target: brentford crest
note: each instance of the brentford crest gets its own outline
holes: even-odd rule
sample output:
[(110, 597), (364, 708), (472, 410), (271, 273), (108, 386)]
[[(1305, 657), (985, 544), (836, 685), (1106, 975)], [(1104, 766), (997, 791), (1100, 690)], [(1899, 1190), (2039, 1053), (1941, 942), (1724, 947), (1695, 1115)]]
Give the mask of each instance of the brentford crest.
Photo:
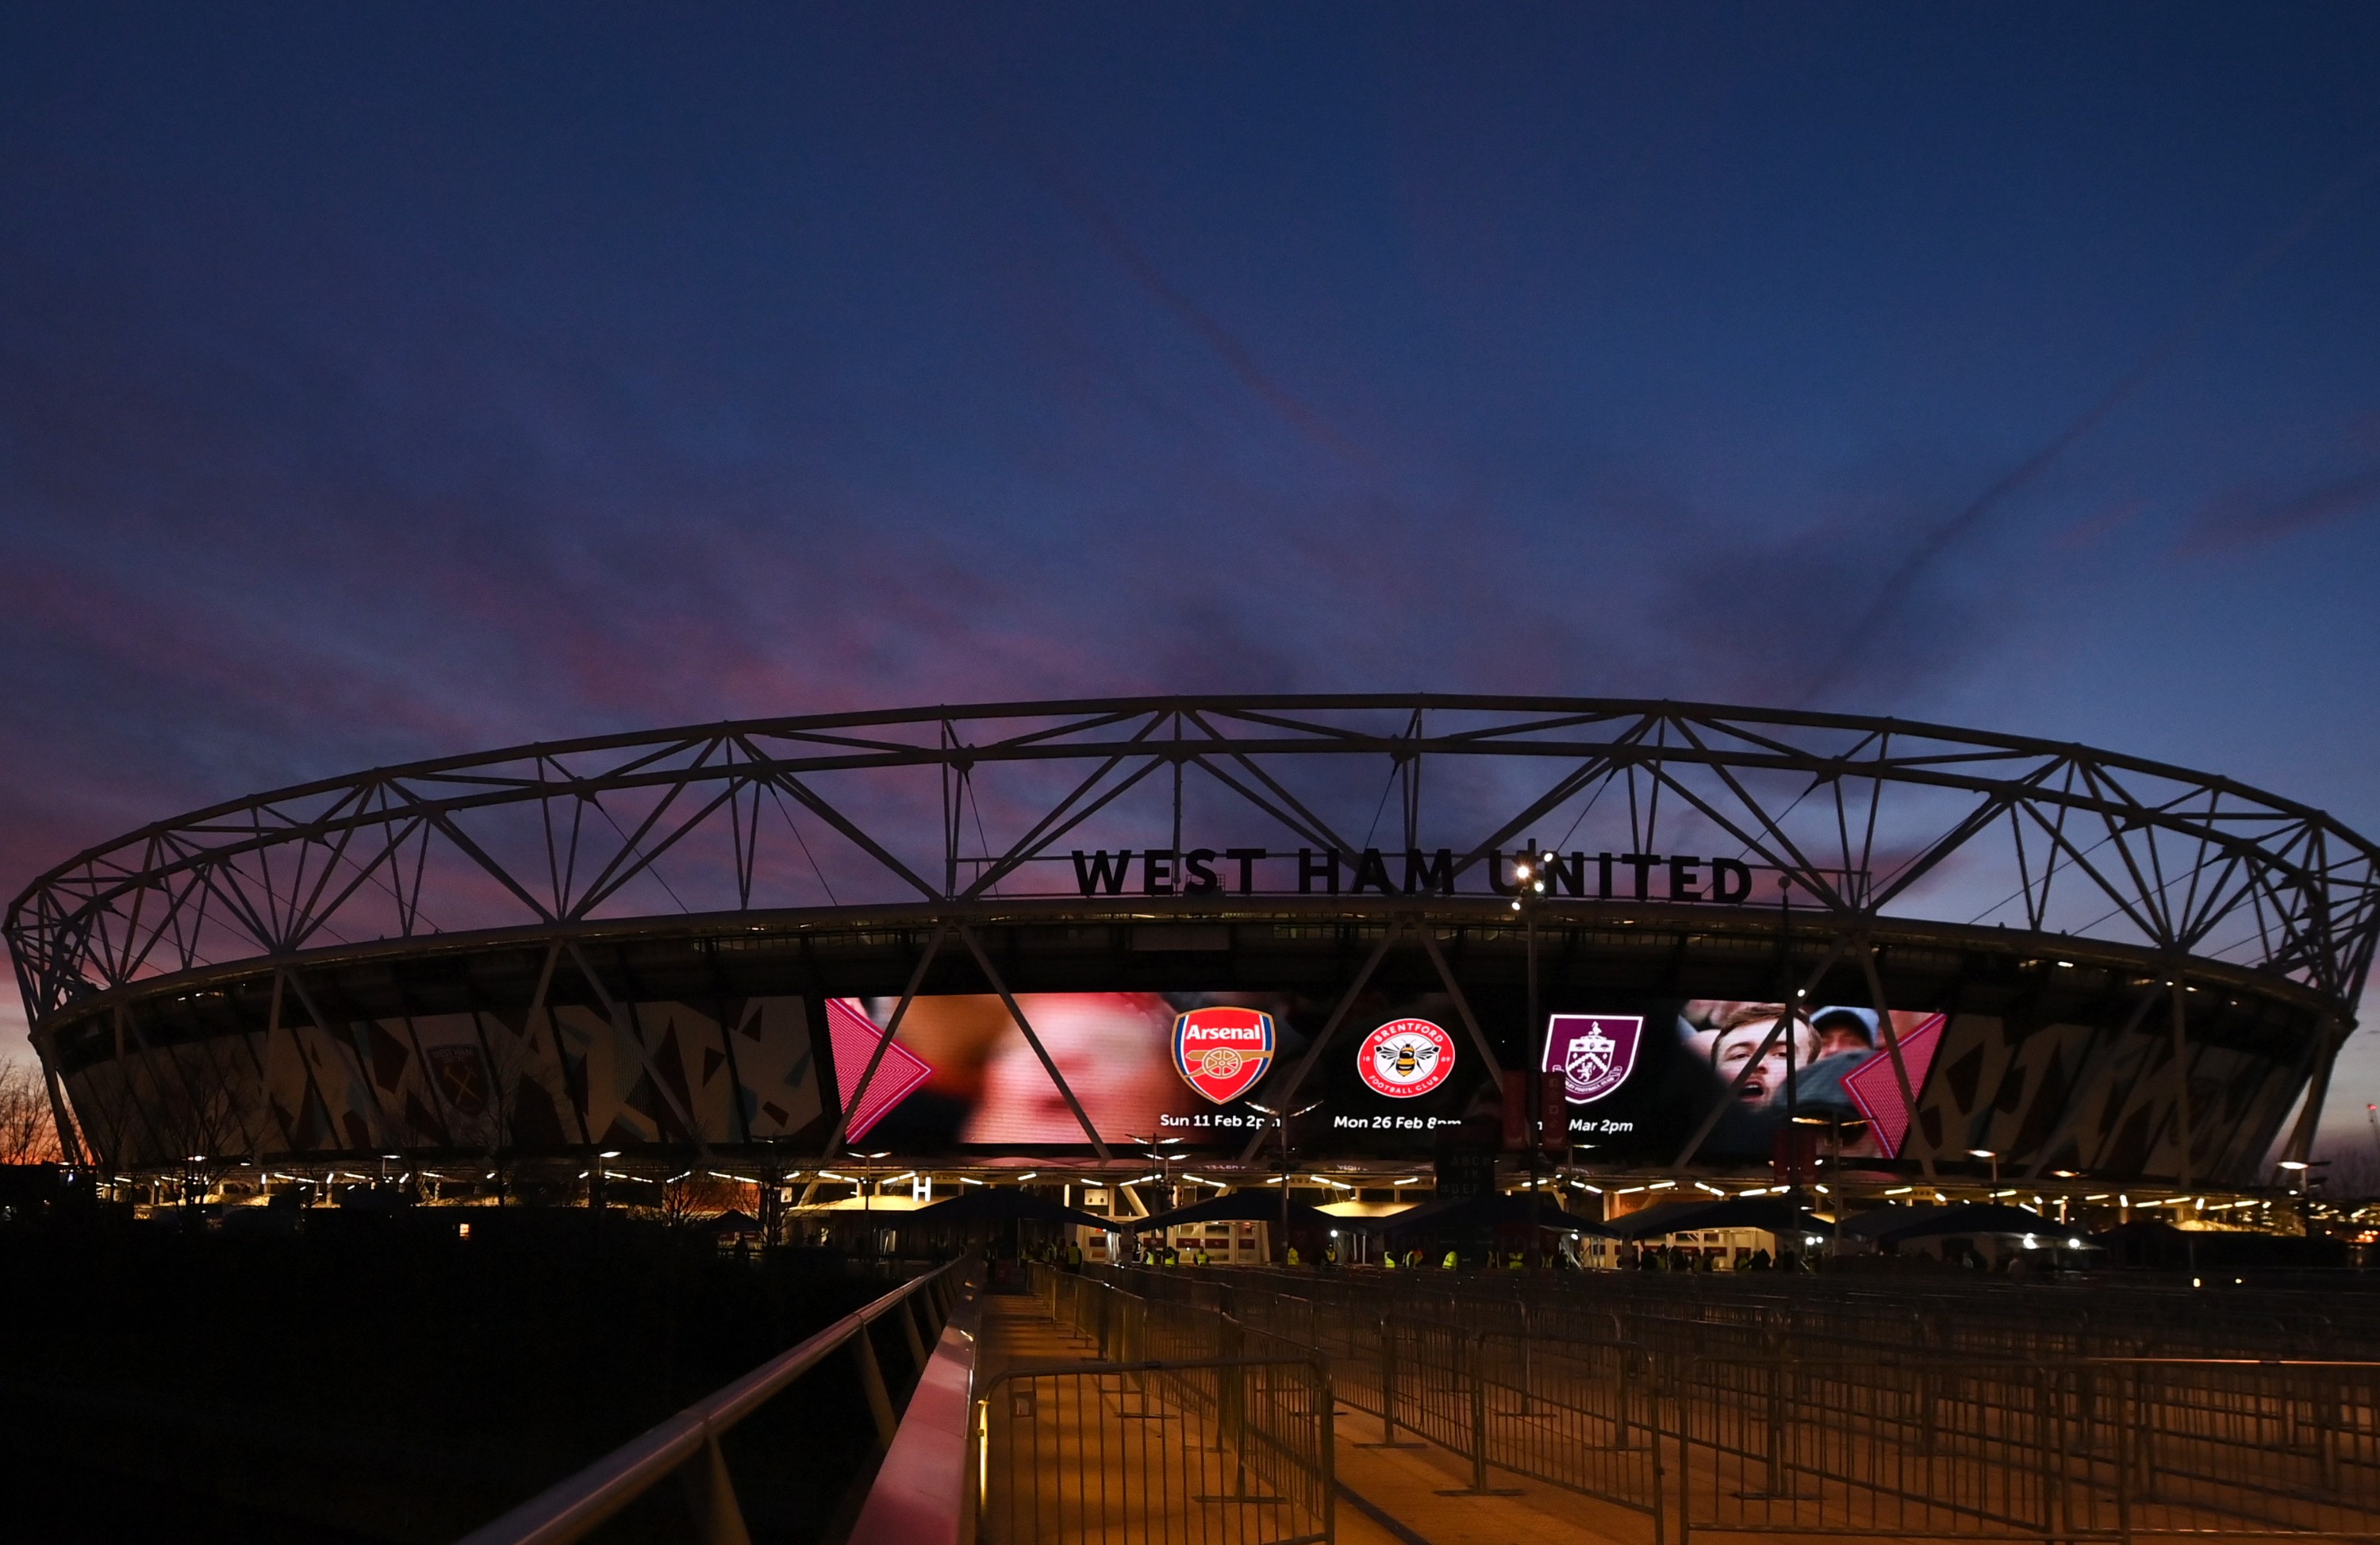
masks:
[(1250, 1008), (1209, 1007), (1184, 1013), (1175, 1021), (1173, 1045), (1176, 1070), (1190, 1087), (1212, 1102), (1225, 1103), (1249, 1091), (1264, 1075), (1272, 1058), (1275, 1043), (1273, 1016)]
[(1443, 1028), (1422, 1018), (1402, 1018), (1383, 1025), (1368, 1035), (1358, 1052), (1358, 1072), (1364, 1082), (1378, 1093), (1401, 1099), (1419, 1097), (1440, 1086), (1451, 1073), (1456, 1057), (1453, 1042)]

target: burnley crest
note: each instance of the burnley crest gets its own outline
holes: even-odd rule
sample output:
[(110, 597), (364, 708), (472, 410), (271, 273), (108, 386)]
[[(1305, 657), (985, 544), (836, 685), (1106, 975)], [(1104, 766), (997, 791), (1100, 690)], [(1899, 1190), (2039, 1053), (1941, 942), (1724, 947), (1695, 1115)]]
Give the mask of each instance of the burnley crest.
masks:
[(1619, 1088), (1632, 1072), (1641, 1036), (1643, 1021), (1639, 1016), (1554, 1015), (1549, 1021), (1543, 1069), (1562, 1074), (1567, 1101), (1579, 1105), (1598, 1101)]
[(1177, 1071), (1188, 1085), (1211, 1102), (1225, 1103), (1251, 1090), (1268, 1069), (1276, 1046), (1272, 1016), (1251, 1008), (1208, 1007), (1184, 1013), (1174, 1021), (1173, 1052)]

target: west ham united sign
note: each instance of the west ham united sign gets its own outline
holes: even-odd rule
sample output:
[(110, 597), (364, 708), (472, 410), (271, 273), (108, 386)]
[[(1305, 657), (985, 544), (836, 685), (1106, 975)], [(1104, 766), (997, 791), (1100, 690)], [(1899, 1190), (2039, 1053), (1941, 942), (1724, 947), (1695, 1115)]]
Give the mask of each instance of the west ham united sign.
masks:
[(1632, 1072), (1644, 1020), (1637, 1016), (1556, 1015), (1550, 1018), (1542, 1069), (1561, 1074), (1568, 1102), (1581, 1104), (1596, 1101), (1618, 1089)]
[(1270, 1014), (1240, 1007), (1208, 1007), (1182, 1014), (1175, 1021), (1173, 1045), (1177, 1071), (1189, 1086), (1212, 1102), (1225, 1103), (1249, 1091), (1268, 1069), (1275, 1046), (1274, 1023)]
[(1398, 1099), (1416, 1098), (1437, 1089), (1451, 1074), (1455, 1059), (1455, 1048), (1447, 1032), (1432, 1021), (1407, 1017), (1384, 1024), (1371, 1033), (1358, 1051), (1358, 1069), (1363, 1081), (1377, 1093)]

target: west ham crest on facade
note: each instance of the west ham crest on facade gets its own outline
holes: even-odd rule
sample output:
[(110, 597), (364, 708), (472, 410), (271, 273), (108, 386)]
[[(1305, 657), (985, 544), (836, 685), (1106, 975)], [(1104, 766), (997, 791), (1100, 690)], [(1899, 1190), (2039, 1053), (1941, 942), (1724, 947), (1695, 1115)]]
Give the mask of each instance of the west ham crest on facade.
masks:
[(1190, 1087), (1212, 1102), (1225, 1103), (1249, 1091), (1264, 1075), (1272, 1057), (1275, 1044), (1273, 1016), (1257, 1010), (1236, 1007), (1208, 1007), (1184, 1013), (1174, 1021), (1173, 1050), (1177, 1071)]
[(456, 1045), (439, 1045), (427, 1048), (425, 1053), (440, 1095), (455, 1113), (470, 1119), (484, 1113), (489, 1106), (489, 1093), (484, 1077), (485, 1066), (479, 1048)]
[(1592, 1103), (1617, 1089), (1630, 1075), (1640, 1041), (1643, 1019), (1635, 1016), (1556, 1015), (1550, 1018), (1542, 1069), (1562, 1074), (1567, 1100), (1573, 1104)]

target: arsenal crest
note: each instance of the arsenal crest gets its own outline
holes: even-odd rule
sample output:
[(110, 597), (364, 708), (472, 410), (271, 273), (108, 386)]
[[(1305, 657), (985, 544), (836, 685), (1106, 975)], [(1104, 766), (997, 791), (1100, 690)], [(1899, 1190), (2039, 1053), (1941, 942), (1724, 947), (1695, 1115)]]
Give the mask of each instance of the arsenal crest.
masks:
[(1184, 1013), (1174, 1021), (1173, 1052), (1177, 1071), (1189, 1086), (1212, 1102), (1225, 1103), (1250, 1090), (1266, 1072), (1274, 1052), (1274, 1023), (1270, 1014), (1241, 1007), (1208, 1007)]
[(1393, 1098), (1407, 1099), (1429, 1093), (1447, 1079), (1456, 1060), (1452, 1040), (1440, 1026), (1424, 1019), (1404, 1018), (1380, 1026), (1366, 1038), (1358, 1052), (1358, 1074), (1373, 1091)]
[(1633, 1070), (1644, 1020), (1635, 1016), (1557, 1015), (1550, 1018), (1542, 1069), (1561, 1074), (1568, 1101), (1576, 1104), (1592, 1103), (1617, 1089)]

